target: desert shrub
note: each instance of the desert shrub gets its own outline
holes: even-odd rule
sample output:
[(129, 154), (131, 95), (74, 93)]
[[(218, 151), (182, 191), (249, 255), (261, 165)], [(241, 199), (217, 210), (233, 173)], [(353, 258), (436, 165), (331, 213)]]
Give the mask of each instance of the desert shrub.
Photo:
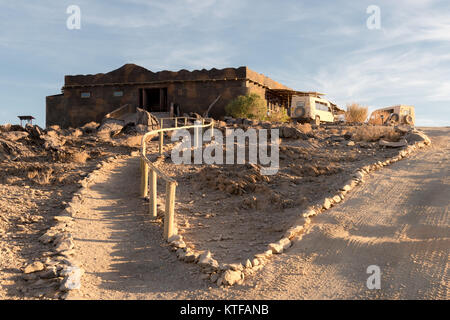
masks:
[(27, 176), (29, 180), (31, 180), (35, 179), (38, 175), (39, 174), (38, 170), (31, 170), (27, 172)]
[(383, 123), (381, 117), (382, 115), (383, 117), (383, 121), (385, 121), (389, 118), (390, 114), (390, 113), (389, 113), (385, 111), (381, 112), (377, 112), (370, 117), (368, 121), (369, 124), (378, 125), (382, 125)]
[(29, 180), (41, 185), (46, 185), (50, 184), (54, 177), (53, 174), (54, 172), (52, 168), (29, 168), (27, 173), (27, 177)]
[(361, 127), (355, 128), (355, 130), (352, 138), (356, 141), (360, 141), (373, 142), (382, 139), (389, 141), (393, 141), (393, 142), (397, 141), (401, 138), (402, 134), (396, 131), (393, 127), (381, 126), (363, 126)]
[(226, 114), (235, 118), (248, 118), (253, 119), (262, 120), (266, 117), (267, 109), (265, 100), (256, 94), (252, 93), (252, 94), (243, 95), (239, 96), (230, 102), (225, 108)]
[(368, 108), (364, 106), (362, 106), (356, 103), (352, 103), (347, 105), (347, 110), (345, 114), (345, 117), (347, 122), (356, 123), (362, 123), (367, 119), (368, 115)]
[(279, 109), (275, 111), (271, 111), (269, 115), (265, 116), (264, 120), (270, 121), (273, 122), (287, 122), (291, 119), (290, 118), (287, 114), (287, 110), (284, 108), (279, 108)]
[(50, 184), (53, 178), (53, 169), (49, 168), (49, 169), (43, 171), (39, 173), (37, 182), (42, 185), (46, 185)]
[(80, 151), (82, 152), (76, 152), (72, 154), (71, 155), (70, 160), (76, 163), (85, 163), (88, 158), (91, 157), (88, 155), (90, 154), (85, 151)]

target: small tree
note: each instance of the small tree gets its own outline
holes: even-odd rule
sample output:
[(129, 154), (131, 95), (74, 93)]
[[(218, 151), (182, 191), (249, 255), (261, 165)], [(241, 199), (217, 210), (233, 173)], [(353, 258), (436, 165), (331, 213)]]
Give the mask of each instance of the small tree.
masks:
[(233, 100), (225, 107), (226, 114), (235, 118), (248, 118), (253, 119), (262, 120), (266, 117), (267, 113), (267, 109), (265, 100), (258, 95), (254, 93), (245, 95), (242, 95), (239, 96)]
[(368, 116), (368, 108), (364, 106), (362, 106), (356, 103), (352, 103), (347, 105), (347, 110), (345, 114), (345, 117), (347, 122), (356, 123), (361, 123), (365, 122)]

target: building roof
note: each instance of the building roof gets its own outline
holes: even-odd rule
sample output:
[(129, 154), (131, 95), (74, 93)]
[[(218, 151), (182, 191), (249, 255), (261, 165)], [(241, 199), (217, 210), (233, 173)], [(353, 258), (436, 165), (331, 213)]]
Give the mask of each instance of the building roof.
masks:
[(247, 67), (216, 69), (217, 68), (188, 71), (184, 69), (177, 71), (165, 71), (153, 72), (143, 67), (133, 64), (126, 64), (121, 67), (108, 73), (103, 73), (83, 75), (66, 75), (64, 88), (95, 86), (127, 85), (146, 84), (168, 83), (192, 81), (222, 81), (247, 80), (267, 88), (281, 88), (290, 89), (262, 74), (253, 71)]
[(31, 120), (36, 119), (32, 116), (26, 115), (24, 116), (19, 116), (17, 117), (21, 120)]
[(275, 94), (287, 97), (295, 95), (304, 96), (312, 96), (320, 98), (322, 96), (327, 94), (317, 92), (313, 92), (309, 91), (310, 92), (291, 90), (293, 89), (271, 89), (268, 91), (275, 93)]

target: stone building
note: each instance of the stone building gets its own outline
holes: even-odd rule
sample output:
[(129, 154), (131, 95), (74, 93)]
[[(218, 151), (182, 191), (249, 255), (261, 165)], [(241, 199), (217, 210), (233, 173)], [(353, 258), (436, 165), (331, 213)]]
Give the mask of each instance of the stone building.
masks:
[(263, 75), (253, 71), (246, 67), (190, 71), (182, 70), (175, 72), (168, 71), (154, 72), (133, 64), (126, 64), (120, 68), (105, 74), (85, 75), (66, 75), (61, 94), (46, 97), (46, 126), (57, 125), (64, 127), (77, 127), (92, 121), (100, 122), (106, 114), (126, 104), (142, 108), (151, 112), (168, 112), (170, 105), (174, 104), (181, 114), (192, 112), (203, 114), (211, 103), (221, 94), (219, 101), (211, 108), (209, 115), (217, 119), (225, 115), (225, 107), (229, 101), (240, 95), (244, 95), (248, 93), (257, 93), (267, 101), (268, 108), (272, 109), (274, 105), (283, 104), (269, 89), (290, 89), (285, 86)]

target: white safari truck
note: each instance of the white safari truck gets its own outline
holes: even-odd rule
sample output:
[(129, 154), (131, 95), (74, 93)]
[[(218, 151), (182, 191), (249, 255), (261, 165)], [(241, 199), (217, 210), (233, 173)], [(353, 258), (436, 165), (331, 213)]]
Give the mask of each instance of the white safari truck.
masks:
[(318, 125), (322, 122), (334, 122), (339, 120), (345, 112), (345, 111), (341, 109), (335, 104), (321, 97), (325, 94), (314, 92), (305, 92), (281, 89), (270, 90), (284, 97), (284, 105), (287, 105), (287, 112), (291, 119), (301, 122), (312, 122)]
[(378, 124), (382, 124), (393, 125), (400, 124), (415, 125), (415, 112), (413, 106), (403, 105), (394, 105), (396, 106), (387, 107), (379, 109), (373, 111), (369, 119), (369, 123)]

